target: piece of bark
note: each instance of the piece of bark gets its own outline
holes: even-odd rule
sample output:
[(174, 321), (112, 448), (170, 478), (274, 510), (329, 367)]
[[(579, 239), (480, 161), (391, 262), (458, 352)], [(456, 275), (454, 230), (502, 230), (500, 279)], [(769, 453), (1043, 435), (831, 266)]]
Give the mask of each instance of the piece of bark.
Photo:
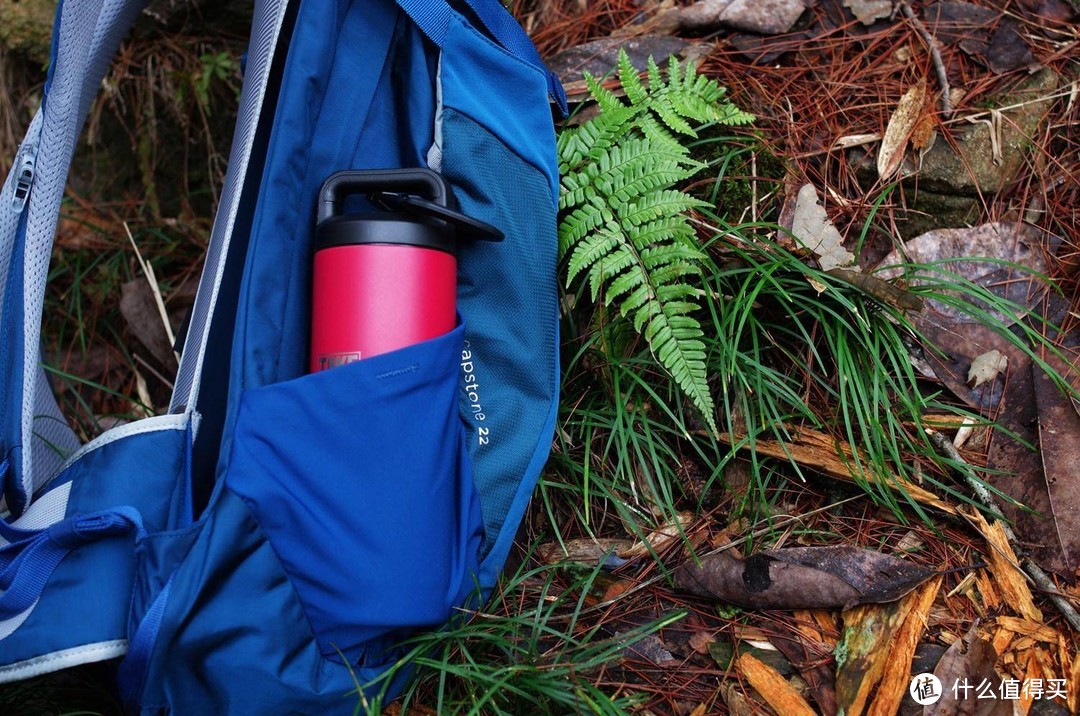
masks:
[(1034, 603), (1033, 597), (1024, 574), (1019, 567), (1019, 561), (1006, 535), (1001, 523), (996, 520), (991, 524), (977, 511), (972, 510), (968, 517), (988, 543), (989, 570), (993, 573), (995, 584), (1009, 607), (1025, 618), (1038, 622), (1043, 622), (1043, 615)]
[(1007, 616), (998, 616), (995, 621), (998, 626), (1009, 630), (1015, 633), (1027, 636), (1035, 640), (1053, 644), (1057, 644), (1061, 635), (1057, 630), (1045, 624), (1027, 619)]
[(925, 634), (930, 610), (940, 590), (943, 577), (937, 576), (917, 591), (904, 598), (911, 603), (909, 610), (892, 641), (883, 677), (868, 711), (868, 716), (891, 716), (897, 712), (908, 693), (911, 680), (911, 668), (917, 647), (921, 638)]
[[(855, 461), (854, 451), (848, 443), (812, 429), (803, 428), (792, 432), (792, 440), (783, 443), (758, 437), (751, 444), (744, 434), (720, 433), (720, 440), (766, 456), (782, 460), (790, 460), (800, 465), (853, 484), (857, 481), (851, 471)], [(865, 471), (859, 478), (872, 484), (883, 484), (901, 492), (922, 505), (930, 506), (949, 514), (956, 514), (956, 508), (927, 490), (897, 475), (880, 476)], [(868, 465), (867, 459), (861, 457), (861, 464)]]
[(762, 697), (777, 713), (787, 716), (814, 716), (815, 712), (801, 695), (776, 671), (749, 654), (743, 654), (738, 661), (739, 670)]
[(863, 714), (882, 678), (889, 656), (888, 645), (911, 609), (911, 603), (908, 599), (883, 605), (866, 605), (844, 611), (844, 637), (837, 651), (837, 667), (836, 688), (838, 707), (846, 715)]

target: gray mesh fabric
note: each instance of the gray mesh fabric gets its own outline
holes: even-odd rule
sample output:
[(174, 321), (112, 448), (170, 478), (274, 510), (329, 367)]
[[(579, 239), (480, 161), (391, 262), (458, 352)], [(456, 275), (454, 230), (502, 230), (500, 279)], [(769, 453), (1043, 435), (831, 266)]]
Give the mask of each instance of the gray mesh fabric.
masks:
[(42, 111), (42, 125), (33, 187), (29, 198), (24, 246), (23, 283), (23, 308), (24, 328), (22, 370), (23, 393), (21, 442), (24, 448), (21, 474), (24, 493), (30, 495), (50, 476), (33, 468), (33, 454), (38, 451), (33, 435), (33, 412), (37, 402), (40, 372), (31, 368), (38, 363), (42, 306), (52, 244), (75, 138), (73, 116), (77, 113), (87, 55), (101, 6), (99, 2), (64, 3), (59, 32), (54, 35), (57, 46), (53, 60), (53, 72)]
[[(54, 477), (69, 453), (78, 447), (78, 439), (63, 419), (44, 371), (39, 367), (40, 329), (44, 291), (60, 205), (73, 152), (88, 111), (120, 41), (144, 5), (146, 0), (82, 0), (63, 5), (51, 80), (45, 104), (32, 123), (23, 146), (36, 156), (34, 183), (27, 206), (23, 272), (24, 298), (22, 445), (31, 447), (24, 451), (20, 472), (24, 491), (30, 495)], [(286, 3), (282, 0), (263, 5), (255, 23), (247, 75), (228, 174), (185, 349), (172, 406), (192, 405), (196, 394), (209, 324), (220, 282), (240, 194)], [(1, 297), (22, 213), (11, 210), (16, 166), (5, 182), (0, 209), (0, 293)]]
[[(23, 276), (23, 310), (24, 324), (22, 372), (23, 394), (21, 441), (24, 447), (21, 469), (23, 489), (28, 496), (48, 481), (63, 462), (64, 454), (78, 444), (75, 436), (60, 416), (43, 371), (39, 369), (40, 329), (45, 285), (61, 201), (76, 140), (84, 122), (87, 109), (118, 44), (144, 3), (139, 0), (84, 0), (63, 4), (53, 61), (53, 72), (42, 110), (34, 181), (27, 208)], [(10, 257), (10, 247), (5, 247), (5, 256)]]
[(287, 5), (286, 0), (278, 0), (257, 5), (259, 11), (253, 19), (252, 37), (234, 137), (226, 178), (214, 224), (208, 251), (189, 325), (170, 407), (173, 412), (185, 410), (196, 404), (211, 321), (221, 284), (240, 199), (269, 78), (274, 53)]
[(15, 177), (19, 169), (18, 158), (22, 156), (25, 147), (32, 145), (36, 147), (41, 128), (41, 115), (39, 111), (32, 121), (16, 159), (16, 163), (11, 169), (0, 194), (0, 299), (3, 298), (17, 232), (20, 220), (21, 214), (13, 209)]

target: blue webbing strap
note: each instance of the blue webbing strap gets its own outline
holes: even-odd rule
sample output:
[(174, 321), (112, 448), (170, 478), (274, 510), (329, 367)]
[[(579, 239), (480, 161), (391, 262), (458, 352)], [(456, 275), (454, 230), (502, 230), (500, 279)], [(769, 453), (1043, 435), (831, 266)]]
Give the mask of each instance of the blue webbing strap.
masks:
[[(564, 117), (568, 114), (567, 99), (559, 78), (547, 68), (528, 35), (508, 11), (496, 0), (464, 0), (494, 39), (507, 51), (542, 72), (547, 80), (549, 94), (555, 101)], [(454, 12), (450, 5), (443, 0), (395, 0), (398, 4), (434, 44), (442, 48)]]
[(122, 506), (113, 509), (70, 517), (41, 530), (24, 531), (25, 536), (0, 548), (0, 591), (0, 621), (19, 615), (36, 602), (53, 572), (67, 554), (78, 547), (105, 537), (121, 535), (134, 531), (139, 538), (145, 535), (141, 517), (134, 507)]
[(173, 576), (170, 577), (143, 617), (129, 642), (128, 651), (118, 669), (117, 678), (122, 699), (127, 710), (132, 713), (138, 712), (138, 703), (144, 684), (149, 663), (162, 623), (169, 597)]

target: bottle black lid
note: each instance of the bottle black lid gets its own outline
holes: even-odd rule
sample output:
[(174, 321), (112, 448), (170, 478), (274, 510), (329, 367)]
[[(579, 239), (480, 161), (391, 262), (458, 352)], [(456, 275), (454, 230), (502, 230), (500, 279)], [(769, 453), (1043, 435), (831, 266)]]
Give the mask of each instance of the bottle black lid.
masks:
[(414, 246), (433, 249), (455, 254), (456, 244), (454, 229), (441, 221), (395, 212), (379, 211), (334, 216), (318, 222), (314, 246), (315, 250), (339, 246), (380, 244)]

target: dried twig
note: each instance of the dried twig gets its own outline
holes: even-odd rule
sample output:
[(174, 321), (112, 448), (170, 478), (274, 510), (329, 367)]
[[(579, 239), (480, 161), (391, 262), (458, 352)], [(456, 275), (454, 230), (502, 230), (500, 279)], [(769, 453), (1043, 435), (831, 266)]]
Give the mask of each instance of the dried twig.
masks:
[(927, 44), (934, 65), (941, 89), (942, 113), (945, 118), (951, 117), (953, 110), (951, 102), (951, 90), (944, 62), (940, 51), (941, 43), (931, 32), (927, 27), (916, 15), (906, 0), (897, 0), (897, 6), (910, 21)]
[[(135, 252), (136, 258), (150, 287), (170, 346), (176, 346), (176, 340), (171, 325), (158, 282), (151, 265), (144, 259), (126, 221), (122, 225)], [(173, 354), (175, 359), (179, 363), (179, 355), (174, 349)]]
[[(1047, 574), (1029, 558), (1022, 558), (1022, 567), (1033, 582), (1055, 605), (1073, 629), (1080, 632), (1080, 615), (1065, 596), (1061, 594)], [(943, 434), (927, 429), (928, 435), (935, 448), (944, 456), (958, 463), (968, 464), (951, 442)], [(985, 486), (969, 474), (968, 481), (977, 499), (994, 514), (1002, 514), (993, 496)], [(1022, 553), (1018, 546), (1018, 541), (1015, 534), (1007, 523), (1002, 523), (1004, 533), (1018, 555)]]

